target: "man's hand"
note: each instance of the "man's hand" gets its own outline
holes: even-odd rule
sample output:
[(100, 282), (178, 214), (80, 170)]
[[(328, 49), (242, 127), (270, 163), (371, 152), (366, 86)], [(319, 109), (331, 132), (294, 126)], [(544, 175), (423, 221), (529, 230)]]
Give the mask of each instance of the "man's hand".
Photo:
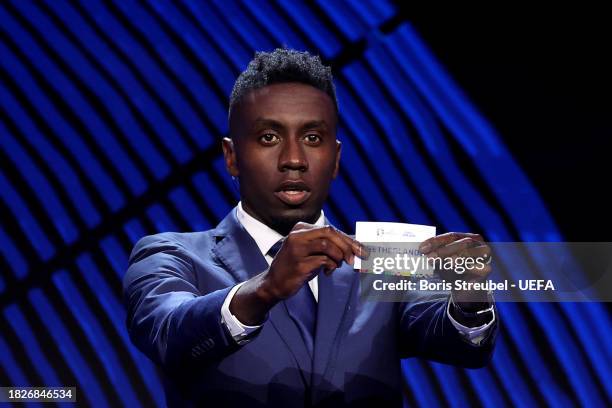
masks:
[(293, 295), (308, 281), (322, 271), (329, 275), (344, 262), (353, 264), (355, 255), (364, 256), (366, 250), (359, 242), (331, 226), (320, 227), (301, 222), (296, 224), (284, 241), (269, 269), (245, 282), (236, 293), (230, 305), (230, 310), (243, 324), (252, 325), (261, 324), (267, 313), (276, 303)]
[[(453, 265), (457, 258), (470, 258), (475, 259), (480, 258), (480, 262), (475, 265), (471, 268), (466, 268), (464, 273), (460, 274), (454, 271), (450, 271), (444, 270), (440, 271), (442, 278), (453, 281), (457, 279), (461, 279), (467, 282), (480, 282), (486, 280), (492, 269), (490, 264), (491, 248), (484, 241), (483, 237), (478, 234), (450, 232), (429, 239), (425, 241), (420, 245), (419, 249), (423, 254), (433, 258), (438, 257), (444, 259), (449, 258), (453, 258)], [(464, 290), (458, 290), (452, 289), (453, 300), (466, 310), (480, 307), (484, 303), (488, 302), (488, 295), (486, 291)]]
[(331, 226), (318, 227), (308, 223), (297, 223), (284, 241), (282, 246), (266, 274), (265, 280), (267, 288), (274, 298), (280, 300), (288, 298), (297, 292), (301, 286), (311, 279), (320, 271), (329, 275), (344, 262), (353, 264), (355, 255), (360, 256), (362, 249), (362, 245), (347, 235)]

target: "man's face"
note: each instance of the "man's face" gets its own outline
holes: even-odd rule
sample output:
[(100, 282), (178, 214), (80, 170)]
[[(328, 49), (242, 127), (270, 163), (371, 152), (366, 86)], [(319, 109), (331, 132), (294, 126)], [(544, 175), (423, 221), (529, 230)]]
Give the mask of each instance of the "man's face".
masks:
[(243, 97), (232, 113), (230, 125), (232, 139), (223, 139), (223, 150), (228, 172), (239, 179), (242, 204), (246, 212), (285, 236), (298, 221), (314, 223), (317, 219), (328, 192), (331, 181), (337, 174), (340, 155), (340, 142), (336, 140), (336, 125), (337, 117), (332, 99), (325, 93), (309, 85), (298, 83), (284, 83), (271, 85), (252, 91)]

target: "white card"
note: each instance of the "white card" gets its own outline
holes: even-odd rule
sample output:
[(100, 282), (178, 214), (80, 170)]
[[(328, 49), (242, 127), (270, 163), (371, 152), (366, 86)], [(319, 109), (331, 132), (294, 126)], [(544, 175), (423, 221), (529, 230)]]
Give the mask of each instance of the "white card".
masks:
[[(436, 226), (431, 226), (414, 224), (385, 222), (361, 222), (356, 222), (355, 235), (356, 240), (363, 243), (388, 242), (416, 242), (420, 243), (436, 235)], [(354, 269), (361, 269), (361, 258), (355, 257)]]

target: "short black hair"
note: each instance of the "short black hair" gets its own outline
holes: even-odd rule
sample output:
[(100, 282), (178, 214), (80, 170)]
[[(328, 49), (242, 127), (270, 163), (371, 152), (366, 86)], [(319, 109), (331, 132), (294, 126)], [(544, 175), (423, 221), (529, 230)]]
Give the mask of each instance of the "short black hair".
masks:
[(319, 56), (313, 55), (306, 51), (300, 51), (284, 48), (278, 48), (270, 52), (257, 52), (244, 71), (238, 76), (231, 93), (229, 105), (229, 116), (236, 104), (238, 104), (242, 97), (251, 91), (273, 84), (295, 82), (310, 85), (326, 93), (332, 99), (337, 115), (338, 111), (338, 105), (331, 67), (324, 65)]

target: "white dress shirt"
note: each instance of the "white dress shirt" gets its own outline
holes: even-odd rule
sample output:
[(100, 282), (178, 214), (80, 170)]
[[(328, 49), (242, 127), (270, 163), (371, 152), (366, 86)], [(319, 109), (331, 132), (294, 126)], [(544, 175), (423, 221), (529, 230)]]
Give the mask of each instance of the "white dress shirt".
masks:
[[(284, 237), (279, 233), (245, 212), (240, 201), (235, 209), (238, 220), (256, 243), (260, 251), (270, 266), (274, 258), (268, 255), (268, 252), (273, 245)], [(227, 296), (221, 308), (222, 321), (228, 329), (231, 335), (238, 344), (244, 344), (248, 342), (247, 336), (262, 326), (248, 326), (241, 323), (229, 310), (229, 306), (234, 295), (239, 288), (244, 282), (234, 286)], [(450, 313), (450, 299), (447, 306), (447, 314), (452, 324), (461, 334), (465, 338), (475, 345), (479, 344), (486, 338), (491, 327), (495, 320), (495, 311), (491, 310), (493, 314), (490, 322), (478, 327), (468, 327), (461, 324), (454, 319)], [(308, 282), (316, 301), (318, 301), (318, 276), (316, 276)], [(320, 226), (325, 225), (324, 214), (322, 210), (321, 213), (314, 225)]]

